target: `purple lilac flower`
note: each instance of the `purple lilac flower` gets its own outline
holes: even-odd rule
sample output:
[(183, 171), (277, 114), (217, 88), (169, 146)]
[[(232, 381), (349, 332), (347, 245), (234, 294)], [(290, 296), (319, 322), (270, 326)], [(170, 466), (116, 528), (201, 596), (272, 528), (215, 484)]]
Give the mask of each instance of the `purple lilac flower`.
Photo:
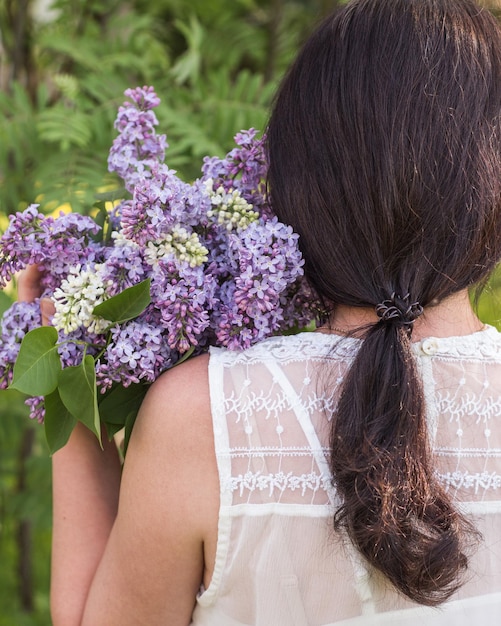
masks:
[(171, 350), (183, 353), (193, 346), (197, 346), (200, 339), (210, 324), (210, 313), (215, 301), (216, 282), (212, 276), (204, 272), (202, 267), (178, 266), (173, 259), (159, 264), (153, 273), (151, 293), (154, 305), (160, 313), (159, 322), (164, 329), (167, 343)]
[(235, 302), (235, 291), (236, 287), (233, 280), (229, 280), (222, 284), (219, 290), (219, 302), (212, 315), (212, 321), (217, 344), (235, 350), (249, 348), (255, 341), (256, 334), (252, 328), (249, 328), (250, 319), (245, 316), (238, 308)]
[(323, 321), (326, 317), (326, 312), (324, 308), (321, 304), (318, 296), (309, 284), (304, 277), (299, 279), (283, 292), (280, 299), (283, 312), (282, 330), (297, 328), (305, 328), (314, 321), (318, 322)]
[(138, 244), (124, 238), (116, 237), (114, 247), (111, 247), (106, 250), (106, 258), (101, 267), (101, 274), (103, 283), (107, 285), (107, 295), (112, 296), (140, 282), (146, 278), (148, 267), (144, 260), (144, 256), (142, 250)]
[(144, 382), (151, 383), (166, 369), (172, 364), (171, 352), (162, 336), (162, 329), (140, 320), (134, 320), (122, 326), (118, 326), (111, 330), (111, 342), (107, 347), (101, 359), (97, 362), (96, 371), (97, 381), (102, 393), (111, 387), (113, 383), (119, 383), (126, 387), (134, 383)]
[(25, 211), (16, 213), (9, 217), (10, 222), (9, 226), (1, 238), (0, 277), (0, 287), (4, 287), (14, 274), (25, 267), (30, 262), (37, 262), (42, 258), (43, 240), (40, 236), (40, 223), (44, 216), (38, 210), (38, 205), (32, 204)]
[(141, 180), (151, 176), (151, 170), (163, 161), (167, 144), (165, 135), (156, 135), (155, 127), (159, 123), (152, 109), (159, 105), (160, 101), (151, 87), (138, 88), (125, 91), (126, 97), (130, 98), (133, 102), (127, 102), (119, 108), (118, 115), (115, 122), (115, 127), (119, 132), (111, 148), (108, 161), (108, 168), (110, 172), (115, 171), (124, 181), (127, 190), (132, 193), (136, 184)]
[(220, 277), (220, 283), (238, 271), (238, 255), (229, 245), (228, 238), (229, 234), (225, 228), (213, 224), (206, 232), (204, 241), (209, 253), (208, 257), (207, 272), (216, 277)]
[[(163, 162), (167, 145), (165, 136), (156, 134), (157, 119), (152, 110), (160, 101), (150, 86), (126, 91), (129, 101), (120, 108), (115, 125), (119, 133), (110, 151), (109, 169), (120, 174), (133, 198), (126, 198), (110, 212), (111, 239), (96, 243), (92, 237), (100, 230), (91, 218), (70, 214), (55, 218), (43, 216), (35, 205), (11, 217), (11, 224), (0, 241), (0, 286), (29, 263), (38, 263), (43, 271), (43, 287), (64, 305), (70, 294), (76, 311), (80, 311), (90, 296), (78, 285), (88, 274), (93, 294), (106, 290), (107, 298), (147, 278), (151, 278), (151, 303), (139, 317), (99, 333), (93, 326), (66, 326), (67, 332), (59, 331), (59, 353), (63, 367), (79, 365), (85, 352), (95, 357), (97, 382), (102, 393), (115, 384), (151, 383), (161, 372), (175, 364), (190, 349), (197, 354), (216, 344), (239, 350), (290, 327), (307, 325), (320, 311), (317, 300), (303, 277), (303, 263), (295, 233), (272, 216), (265, 192), (266, 164), (264, 138), (258, 139), (254, 129), (236, 134), (236, 147), (223, 158), (205, 158), (202, 178), (189, 185)], [(2, 345), (0, 349), (0, 386), (8, 386), (23, 335), (41, 322), (38, 304), (18, 304), (6, 313), (2, 322)], [(32, 418), (43, 420), (43, 398), (29, 399)], [(71, 294), (58, 292), (68, 283), (75, 284)]]
[[(229, 236), (229, 247), (237, 257), (239, 270), (230, 277), (224, 289), (220, 290), (221, 302), (216, 315), (216, 335), (219, 342), (232, 349), (248, 346), (292, 325), (284, 317), (286, 304), (282, 295), (303, 277), (303, 261), (297, 245), (298, 236), (293, 233), (291, 228), (280, 223), (275, 217), (267, 221), (253, 222), (247, 229)], [(302, 322), (308, 315), (302, 314)], [(287, 314), (293, 310), (289, 308)]]
[(179, 215), (176, 215), (172, 208), (174, 204), (179, 204), (179, 196), (182, 196), (182, 191), (187, 185), (176, 176), (174, 171), (165, 166), (159, 166), (152, 169), (151, 177), (139, 180), (135, 187), (133, 200), (123, 207), (121, 225), (124, 236), (140, 245), (144, 246), (148, 241), (157, 239), (179, 220)]
[(38, 421), (39, 423), (43, 423), (45, 415), (44, 396), (37, 396), (25, 399), (24, 403), (29, 407), (30, 411), (29, 418)]
[(240, 309), (253, 317), (259, 316), (259, 312), (266, 313), (280, 305), (280, 295), (287, 287), (303, 275), (303, 261), (297, 246), (298, 236), (293, 233), (291, 228), (279, 223), (276, 217), (266, 222), (257, 222), (252, 224), (238, 236), (231, 236), (230, 243), (238, 252), (240, 264), (240, 273), (235, 279), (236, 288), (235, 299)]
[(9, 309), (6, 310), (1, 321), (0, 366), (0, 389), (6, 389), (12, 381), (13, 366), (17, 358), (22, 340), (29, 331), (41, 325), (41, 317), (39, 301), (38, 299), (32, 302), (14, 302)]
[(58, 218), (47, 217), (41, 224), (43, 230), (46, 234), (44, 252), (39, 264), (39, 268), (42, 272), (41, 284), (45, 288), (47, 293), (51, 293), (70, 272), (72, 267), (79, 265), (83, 267), (92, 264), (97, 263), (102, 259), (103, 246), (92, 240), (92, 236), (97, 234), (101, 230), (91, 217), (71, 213), (65, 214), (61, 213)]
[(265, 150), (266, 137), (257, 140), (257, 131), (252, 128), (237, 133), (234, 138), (238, 147), (231, 150), (223, 159), (216, 157), (205, 157), (202, 169), (203, 180), (213, 179), (214, 191), (221, 185), (227, 190), (234, 189), (238, 190), (246, 201), (265, 219), (272, 216), (266, 193), (265, 183), (268, 165)]
[(154, 241), (166, 234), (176, 225), (181, 224), (185, 227), (196, 226), (206, 226), (208, 222), (207, 214), (211, 206), (210, 198), (203, 183), (199, 180), (190, 185), (182, 181), (176, 176), (175, 172), (164, 165), (159, 165), (152, 168), (150, 177), (139, 180), (135, 187), (133, 200), (123, 205), (122, 210), (121, 228), (124, 236), (143, 247), (148, 241)]
[(61, 359), (62, 368), (80, 365), (85, 354), (95, 356), (106, 347), (106, 338), (104, 335), (91, 333), (86, 329), (81, 327), (74, 331), (67, 334), (59, 330), (59, 339), (58, 352)]
[(46, 217), (38, 211), (38, 205), (31, 205), (26, 209), (11, 216), (9, 226), (0, 240), (0, 288), (12, 278), (13, 274), (31, 264), (38, 264), (45, 276), (41, 285), (49, 289), (67, 274), (70, 267), (77, 264), (84, 264), (96, 256), (96, 247), (92, 245), (90, 237), (98, 233), (100, 228), (92, 218), (76, 214), (61, 214), (58, 218)]

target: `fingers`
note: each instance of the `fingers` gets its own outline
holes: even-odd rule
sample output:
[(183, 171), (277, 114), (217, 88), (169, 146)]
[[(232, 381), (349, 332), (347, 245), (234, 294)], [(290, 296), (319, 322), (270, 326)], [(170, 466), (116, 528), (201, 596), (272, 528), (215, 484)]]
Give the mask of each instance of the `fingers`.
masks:
[(18, 301), (31, 302), (41, 295), (42, 291), (40, 283), (41, 273), (36, 265), (30, 265), (18, 275)]
[(49, 325), (49, 319), (53, 316), (55, 312), (55, 308), (53, 303), (51, 299), (47, 298), (43, 298), (40, 302), (40, 307), (42, 319), (42, 325)]
[[(30, 265), (18, 275), (18, 301), (31, 302), (42, 295), (42, 288), (40, 284), (41, 273), (36, 265)], [(49, 325), (50, 319), (55, 313), (54, 305), (51, 299), (47, 298), (43, 298), (40, 302), (40, 308), (42, 319), (42, 325)]]

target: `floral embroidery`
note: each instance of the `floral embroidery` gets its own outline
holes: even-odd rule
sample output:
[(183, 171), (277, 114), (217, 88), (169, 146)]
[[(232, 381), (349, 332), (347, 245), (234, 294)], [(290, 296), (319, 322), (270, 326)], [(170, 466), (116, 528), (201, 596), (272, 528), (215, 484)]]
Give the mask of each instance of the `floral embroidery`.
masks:
[(283, 472), (264, 474), (260, 472), (246, 472), (245, 474), (229, 477), (221, 486), (222, 491), (228, 490), (232, 492), (237, 491), (241, 497), (245, 491), (253, 492), (256, 491), (266, 491), (270, 497), (277, 492), (282, 495), (287, 489), (294, 492), (299, 490), (302, 497), (309, 491), (315, 493), (320, 489), (327, 491), (330, 487), (330, 476), (313, 472), (307, 474), (295, 475), (291, 472), (285, 473)]
[(443, 482), (447, 489), (452, 488), (458, 490), (463, 489), (470, 490), (474, 490), (475, 494), (480, 490), (484, 491), (493, 490), (498, 490), (501, 486), (501, 475), (495, 472), (484, 472), (471, 474), (468, 472), (450, 472), (443, 474), (438, 474), (440, 481)]

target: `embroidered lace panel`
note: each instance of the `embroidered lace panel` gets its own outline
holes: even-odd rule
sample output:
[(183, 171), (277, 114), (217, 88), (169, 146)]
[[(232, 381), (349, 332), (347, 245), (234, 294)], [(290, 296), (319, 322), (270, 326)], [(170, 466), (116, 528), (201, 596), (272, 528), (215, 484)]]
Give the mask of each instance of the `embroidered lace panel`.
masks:
[[(227, 425), (227, 442), (216, 442), (218, 458), (226, 460), (221, 476), (221, 492), (231, 494), (232, 504), (264, 504), (273, 502), (316, 506), (332, 503), (334, 498), (327, 466), (330, 419), (334, 411), (344, 375), (360, 344), (358, 340), (317, 333), (304, 333), (293, 337), (273, 338), (242, 353), (214, 350), (212, 355), (221, 369), (222, 401), (212, 408), (219, 412), (219, 421)], [(437, 473), (446, 488), (465, 500), (501, 500), (501, 337), (494, 328), (465, 337), (441, 339), (429, 338), (414, 346), (415, 356), (423, 369), (428, 368), (426, 395), (429, 413), (436, 416), (434, 449), (436, 455)]]

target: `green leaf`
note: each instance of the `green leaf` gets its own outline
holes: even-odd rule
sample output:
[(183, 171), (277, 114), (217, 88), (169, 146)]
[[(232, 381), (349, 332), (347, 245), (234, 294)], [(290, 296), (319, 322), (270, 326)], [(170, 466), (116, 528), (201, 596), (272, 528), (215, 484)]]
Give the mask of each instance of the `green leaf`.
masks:
[(124, 444), (123, 453), (125, 457), (127, 450), (128, 446), (132, 432), (137, 416), (138, 411), (131, 411), (127, 416), (125, 422)]
[(88, 354), (79, 366), (68, 367), (62, 370), (60, 374), (58, 387), (60, 396), (62, 401), (72, 416), (89, 428), (98, 438), (101, 443), (100, 419), (97, 401), (97, 391), (94, 364), (94, 359)]
[(83, 148), (89, 144), (92, 136), (92, 117), (86, 113), (60, 105), (55, 106), (40, 113), (38, 118), (37, 127), (39, 136), (43, 141), (59, 143), (62, 150), (65, 151), (72, 146)]
[(26, 334), (22, 341), (19, 353), (13, 371), (13, 380), (10, 387), (32, 396), (44, 396), (53, 392), (57, 388), (59, 374), (61, 373), (61, 363), (57, 348), (58, 335), (55, 328), (47, 326), (35, 329)]
[(133, 319), (142, 313), (151, 302), (150, 291), (150, 279), (147, 279), (137, 284), (128, 288), (95, 307), (93, 311), (93, 315), (100, 316), (115, 323), (122, 323)]
[(105, 422), (104, 421), (104, 426), (106, 430), (106, 434), (108, 438), (110, 442), (114, 436), (124, 427), (124, 424)]
[(137, 413), (147, 391), (149, 385), (138, 384), (134, 384), (127, 387), (120, 385), (115, 386), (103, 399), (99, 404), (99, 410), (101, 419), (107, 430), (108, 435), (110, 438), (118, 431), (125, 426), (127, 417), (131, 413)]
[(45, 397), (45, 413), (44, 424), (47, 443), (51, 454), (53, 454), (67, 443), (70, 435), (77, 422), (76, 418), (70, 413), (61, 400), (58, 389)]
[(91, 237), (95, 242), (100, 243), (106, 242), (110, 239), (107, 235), (111, 235), (108, 228), (109, 224), (109, 215), (104, 201), (99, 201), (94, 203), (93, 208), (98, 210), (93, 219), (100, 228), (98, 232)]

